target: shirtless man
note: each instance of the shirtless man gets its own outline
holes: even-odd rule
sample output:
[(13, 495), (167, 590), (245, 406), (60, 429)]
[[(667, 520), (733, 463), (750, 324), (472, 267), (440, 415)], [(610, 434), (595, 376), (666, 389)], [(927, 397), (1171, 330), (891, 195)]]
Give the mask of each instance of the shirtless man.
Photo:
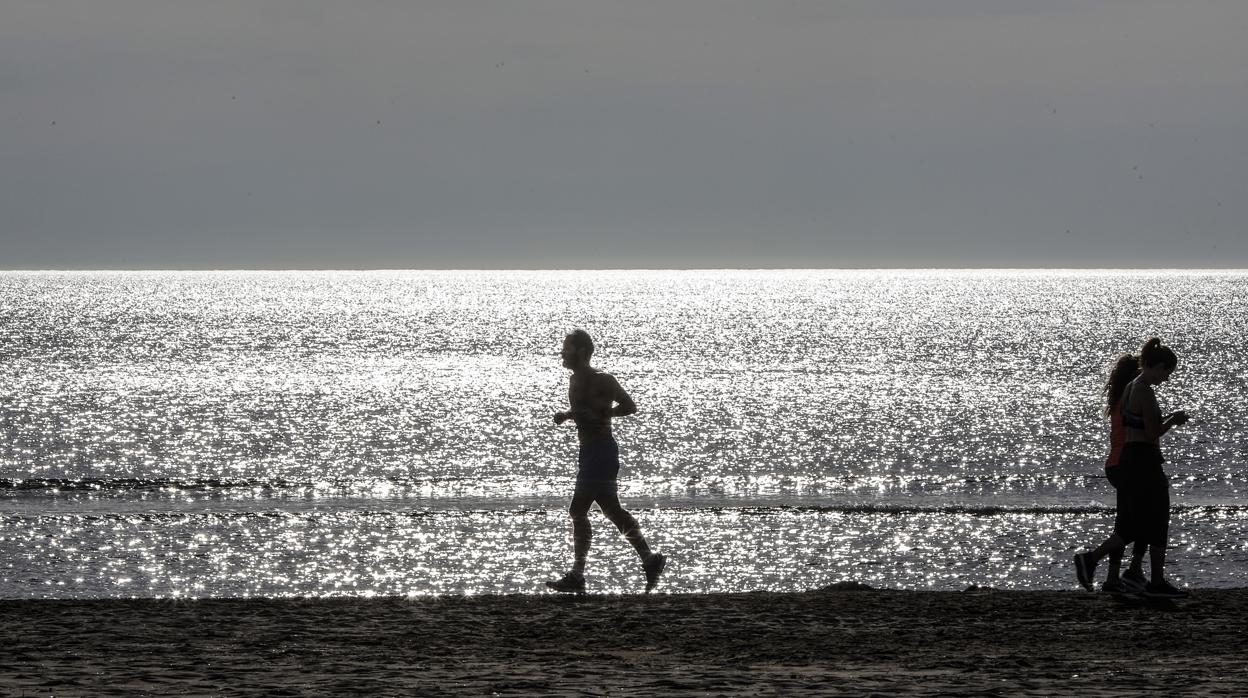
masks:
[(579, 443), (578, 472), (575, 489), (569, 510), (573, 521), (574, 561), (572, 569), (561, 579), (547, 582), (547, 586), (556, 591), (581, 594), (585, 591), (584, 569), (592, 535), (588, 514), (592, 504), (597, 502), (601, 510), (633, 546), (641, 559), (646, 578), (646, 593), (657, 585), (666, 563), (665, 555), (651, 552), (635, 518), (620, 505), (617, 491), (618, 447), (611, 430), (611, 418), (635, 414), (636, 405), (612, 375), (589, 366), (594, 349), (592, 338), (584, 330), (576, 329), (564, 339), (561, 354), (563, 366), (572, 371), (569, 390), (570, 410), (553, 415), (556, 425), (572, 419), (576, 424)]

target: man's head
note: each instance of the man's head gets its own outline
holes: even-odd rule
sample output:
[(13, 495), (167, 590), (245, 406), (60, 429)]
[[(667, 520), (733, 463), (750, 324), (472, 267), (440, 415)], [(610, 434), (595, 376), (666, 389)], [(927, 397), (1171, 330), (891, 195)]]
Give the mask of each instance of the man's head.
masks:
[(574, 330), (565, 337), (561, 353), (562, 363), (565, 368), (573, 369), (582, 365), (588, 365), (594, 351), (594, 344), (592, 339), (586, 331), (578, 328)]

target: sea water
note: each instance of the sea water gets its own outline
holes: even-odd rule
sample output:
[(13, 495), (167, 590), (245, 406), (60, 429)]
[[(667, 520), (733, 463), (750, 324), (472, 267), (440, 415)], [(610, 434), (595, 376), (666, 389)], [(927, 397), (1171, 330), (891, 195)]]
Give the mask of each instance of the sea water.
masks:
[[(720, 271), (68, 272), (0, 273), (0, 598), (41, 598), (389, 595), (539, 593), (571, 564), (569, 500), (575, 474), (576, 430), (551, 418), (566, 407), (568, 374), (557, 353), (571, 328), (585, 327), (598, 341), (594, 364), (616, 376), (640, 409), (613, 425), (621, 447), (621, 496), (654, 547), (670, 557), (660, 590), (673, 593), (811, 589), (842, 581), (903, 589), (1073, 588), (1071, 555), (1109, 534), (1114, 498), (1102, 470), (1108, 443), (1100, 392), (1113, 358), (1157, 334), (1178, 352), (1179, 369), (1158, 391), (1163, 410), (1186, 409), (1193, 421), (1163, 438), (1173, 502), (1168, 576), (1190, 587), (1248, 586), (1247, 400), (1248, 273), (1233, 271)], [(587, 579), (595, 592), (634, 593), (645, 585), (637, 557), (597, 511)]]

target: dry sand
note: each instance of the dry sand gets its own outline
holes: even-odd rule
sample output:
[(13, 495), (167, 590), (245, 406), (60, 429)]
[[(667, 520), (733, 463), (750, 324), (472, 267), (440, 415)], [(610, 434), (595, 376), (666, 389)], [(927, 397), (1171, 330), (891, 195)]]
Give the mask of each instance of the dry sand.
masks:
[(1129, 607), (1102, 596), (1077, 592), (997, 592), (820, 591), (801, 594), (676, 595), (584, 597), (526, 596), (356, 600), (0, 601), (0, 696), (244, 695), (249, 696), (357, 695), (378, 696), (441, 695), (1133, 695), (1137, 694), (1248, 695), (1247, 589), (1197, 591), (1191, 599), (1168, 606)]

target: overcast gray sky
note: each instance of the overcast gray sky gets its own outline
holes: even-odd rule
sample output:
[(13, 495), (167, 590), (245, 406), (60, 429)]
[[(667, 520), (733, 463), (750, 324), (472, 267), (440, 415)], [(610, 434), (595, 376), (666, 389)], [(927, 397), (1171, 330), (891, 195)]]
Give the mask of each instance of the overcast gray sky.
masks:
[(390, 0), (0, 0), (0, 268), (391, 268), (1019, 266), (1248, 266), (1248, 3), (1241, 0), (866, 0), (855, 2), (692, 0)]

